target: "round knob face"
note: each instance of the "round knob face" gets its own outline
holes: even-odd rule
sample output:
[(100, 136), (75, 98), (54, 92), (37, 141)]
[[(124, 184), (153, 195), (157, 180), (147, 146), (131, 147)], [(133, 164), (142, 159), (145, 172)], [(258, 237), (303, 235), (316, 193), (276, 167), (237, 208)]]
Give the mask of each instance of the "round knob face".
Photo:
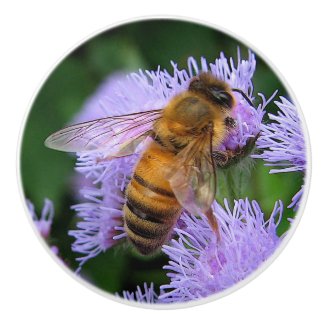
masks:
[(301, 216), (309, 186), (309, 145), (305, 122), (292, 92), (256, 49), (248, 47), (245, 42), (219, 29), (187, 20), (165, 19), (145, 19), (117, 26), (87, 40), (63, 59), (40, 88), (25, 122), (20, 151), (21, 182), (28, 214), (41, 239), (62, 268), (112, 299), (141, 307), (164, 308), (179, 308), (216, 299), (244, 285), (271, 263), (292, 235)]

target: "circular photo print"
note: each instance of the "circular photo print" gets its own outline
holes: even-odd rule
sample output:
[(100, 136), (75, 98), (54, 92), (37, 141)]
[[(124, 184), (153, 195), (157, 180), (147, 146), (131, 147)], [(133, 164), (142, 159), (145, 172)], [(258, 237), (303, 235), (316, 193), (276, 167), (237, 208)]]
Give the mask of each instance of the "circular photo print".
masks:
[(135, 21), (112, 28), (86, 41), (66, 56), (51, 73), (38, 92), (26, 121), (21, 141), (20, 162), (21, 183), (29, 215), (39, 234), (61, 266), (83, 282), (118, 301), (152, 307), (170, 308), (196, 304), (222, 296), (246, 283), (267, 265), (286, 242), (297, 222), (299, 210), (304, 204), (309, 179), (304, 121), (291, 94), (275, 71), (252, 48), (226, 33), (210, 27), (185, 20), (150, 19)]

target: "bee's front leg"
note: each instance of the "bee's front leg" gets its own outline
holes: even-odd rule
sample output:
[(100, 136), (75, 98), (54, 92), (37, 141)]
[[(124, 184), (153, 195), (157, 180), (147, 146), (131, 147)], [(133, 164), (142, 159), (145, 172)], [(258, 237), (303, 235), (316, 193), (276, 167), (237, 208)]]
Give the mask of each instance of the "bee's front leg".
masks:
[(226, 166), (228, 161), (229, 156), (227, 151), (219, 151), (217, 150), (212, 152), (212, 157), (217, 167), (221, 167), (221, 168)]
[(213, 152), (213, 156), (217, 156), (214, 159), (215, 163), (218, 168), (225, 169), (230, 167), (238, 163), (245, 155), (243, 151), (244, 150), (239, 149), (235, 150), (228, 150), (221, 152), (222, 151)]
[(251, 153), (255, 146), (256, 141), (259, 135), (259, 134), (253, 138), (251, 138), (247, 141), (246, 145), (242, 148), (238, 147), (238, 148), (234, 150), (218, 151), (219, 150), (213, 151), (212, 156), (217, 168), (227, 168), (236, 164)]

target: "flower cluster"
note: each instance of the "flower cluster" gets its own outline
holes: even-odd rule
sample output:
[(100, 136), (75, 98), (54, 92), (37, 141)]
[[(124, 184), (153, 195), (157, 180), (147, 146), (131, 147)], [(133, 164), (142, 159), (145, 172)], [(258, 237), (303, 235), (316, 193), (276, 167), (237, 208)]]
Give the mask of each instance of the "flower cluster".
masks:
[[(237, 122), (236, 128), (232, 129), (218, 149), (231, 151), (245, 148), (252, 139), (257, 141), (257, 146), (262, 152), (251, 157), (264, 159), (268, 166), (278, 167), (270, 172), (304, 171), (306, 162), (305, 154), (304, 139), (296, 109), (289, 101), (282, 97), (280, 102), (275, 102), (281, 111), (276, 115), (269, 114), (270, 123), (264, 125), (265, 109), (276, 93), (268, 100), (260, 93), (261, 103), (254, 108), (253, 84), (252, 80), (256, 66), (255, 54), (249, 52), (247, 60), (242, 59), (238, 51), (238, 60), (228, 59), (222, 54), (212, 64), (202, 57), (199, 62), (189, 57), (187, 69), (180, 69), (172, 61), (172, 73), (160, 68), (156, 71), (141, 71), (125, 75), (118, 74), (106, 80), (93, 97), (88, 100), (84, 108), (73, 122), (80, 122), (108, 116), (113, 116), (163, 108), (173, 96), (187, 89), (190, 81), (194, 76), (202, 72), (208, 72), (242, 92), (235, 92), (237, 103), (232, 112), (233, 117)], [(219, 224), (221, 238), (219, 242), (205, 218), (198, 218), (184, 211), (174, 231), (174, 239), (163, 247), (163, 251), (169, 258), (169, 264), (165, 266), (170, 283), (160, 287), (160, 294), (155, 293), (153, 283), (149, 286), (145, 283), (143, 289), (138, 286), (136, 292), (123, 291), (123, 297), (128, 300), (149, 303), (183, 302), (203, 297), (223, 291), (246, 278), (271, 256), (281, 241), (275, 230), (283, 217), (283, 205), (281, 201), (276, 202), (272, 214), (267, 219), (257, 202), (238, 198), (234, 202), (234, 208), (229, 207), (233, 202), (224, 201), (224, 208), (215, 201), (212, 208)], [(126, 237), (123, 227), (123, 217), (122, 208), (125, 202), (125, 191), (138, 158), (138, 154), (106, 161), (103, 153), (96, 153), (79, 154), (76, 168), (82, 180), (79, 184), (84, 184), (79, 192), (85, 202), (72, 206), (80, 220), (77, 224), (77, 229), (68, 231), (75, 239), (71, 250), (80, 254), (78, 272), (85, 262), (118, 243), (120, 239)], [(294, 197), (290, 206), (297, 209), (303, 188)]]
[(296, 108), (290, 101), (283, 97), (280, 97), (281, 101), (274, 101), (280, 110), (277, 115), (272, 114), (268, 114), (271, 123), (261, 125), (261, 133), (257, 142), (257, 147), (264, 150), (260, 155), (254, 155), (255, 158), (260, 158), (266, 161), (266, 166), (277, 167), (270, 170), (270, 173), (292, 172), (299, 171), (304, 171), (306, 167), (306, 157), (305, 142), (300, 119)]
[(218, 203), (214, 203), (213, 208), (214, 214), (218, 221), (220, 229), (221, 240), (219, 241), (211, 229), (206, 219), (199, 219), (191, 215), (184, 213), (181, 219), (186, 226), (174, 229), (177, 235), (177, 239), (173, 239), (170, 244), (163, 247), (163, 251), (167, 254), (170, 260), (165, 269), (169, 271), (170, 283), (160, 287), (166, 292), (159, 297), (159, 302), (184, 302), (205, 297), (224, 290), (243, 280), (271, 256), (281, 241), (276, 233), (276, 229), (282, 218), (283, 206), (281, 201), (276, 202), (274, 209), (270, 217), (266, 218), (257, 202), (246, 199), (234, 201), (234, 208), (230, 209), (228, 201), (224, 201), (225, 208), (221, 207)]
[[(252, 155), (253, 158), (260, 158), (264, 160), (266, 166), (274, 167), (270, 170), (270, 174), (276, 173), (293, 172), (305, 172), (306, 168), (306, 155), (305, 140), (299, 115), (295, 106), (290, 101), (283, 97), (280, 97), (281, 102), (275, 100), (275, 103), (279, 109), (277, 115), (272, 114), (268, 114), (271, 123), (261, 125), (261, 133), (257, 141), (256, 145), (262, 152), (259, 154)], [(297, 210), (303, 193), (303, 185), (298, 193), (293, 197), (293, 202), (288, 206)]]

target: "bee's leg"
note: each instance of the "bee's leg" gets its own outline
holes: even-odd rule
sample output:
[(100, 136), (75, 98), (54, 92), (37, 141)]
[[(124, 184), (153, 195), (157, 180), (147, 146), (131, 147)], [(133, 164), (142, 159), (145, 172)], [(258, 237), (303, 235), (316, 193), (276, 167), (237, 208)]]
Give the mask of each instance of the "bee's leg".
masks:
[(259, 133), (258, 135), (247, 140), (247, 142), (243, 148), (238, 147), (234, 150), (218, 151), (213, 151), (212, 156), (217, 168), (227, 168), (232, 166), (236, 164), (242, 159), (249, 155), (251, 153), (255, 146), (256, 140), (258, 139)]
[(234, 165), (240, 161), (245, 156), (242, 149), (238, 148), (237, 150), (217, 151), (212, 152), (212, 156), (217, 167), (222, 169), (226, 169)]
[(228, 161), (229, 155), (226, 151), (216, 151), (218, 150), (214, 151), (213, 150), (212, 157), (217, 167), (221, 167), (226, 166)]
[(212, 229), (216, 235), (218, 243), (220, 240), (221, 242), (221, 236), (220, 234), (218, 222), (216, 218), (213, 213), (211, 206), (208, 211), (205, 214), (208, 219), (208, 221)]

